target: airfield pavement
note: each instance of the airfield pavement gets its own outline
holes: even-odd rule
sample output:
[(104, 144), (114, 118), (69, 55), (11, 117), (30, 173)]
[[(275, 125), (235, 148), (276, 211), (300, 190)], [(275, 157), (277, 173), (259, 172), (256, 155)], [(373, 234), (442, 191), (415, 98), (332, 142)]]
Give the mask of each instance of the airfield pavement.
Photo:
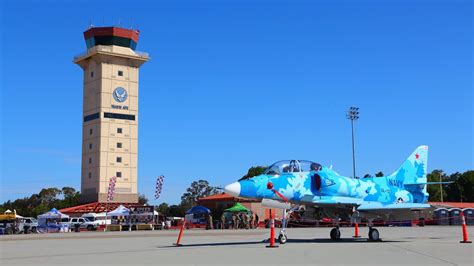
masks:
[[(176, 242), (178, 231), (89, 232), (34, 235), (22, 235), (0, 236), (0, 246), (1, 252), (0, 265), (45, 265), (58, 264), (69, 265), (102, 264), (155, 265), (182, 264), (192, 265), (227, 264), (241, 265), (246, 264), (280, 264), (293, 265), (297, 264), (320, 265), (336, 264), (353, 265), (381, 264), (404, 265), (473, 265), (474, 244), (461, 244), (462, 235), (460, 226), (429, 226), (425, 227), (378, 227), (383, 242), (367, 242), (365, 238), (353, 239), (353, 228), (341, 228), (342, 237), (341, 241), (333, 242), (328, 239), (330, 228), (288, 228), (288, 242), (275, 249), (264, 248), (268, 244), (263, 242), (269, 235), (269, 229), (243, 230), (186, 230), (181, 241), (184, 246), (176, 247), (171, 244)], [(360, 227), (360, 234), (366, 238), (368, 228)], [(472, 239), (474, 227), (469, 226), (470, 239)]]

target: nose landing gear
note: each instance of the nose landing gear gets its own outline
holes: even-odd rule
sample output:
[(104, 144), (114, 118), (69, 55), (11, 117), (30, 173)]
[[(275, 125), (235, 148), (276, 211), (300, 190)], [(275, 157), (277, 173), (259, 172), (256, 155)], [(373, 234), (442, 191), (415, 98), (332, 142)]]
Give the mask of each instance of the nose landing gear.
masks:
[(287, 240), (287, 237), (285, 233), (280, 233), (278, 239), (279, 243), (281, 244), (285, 244)]

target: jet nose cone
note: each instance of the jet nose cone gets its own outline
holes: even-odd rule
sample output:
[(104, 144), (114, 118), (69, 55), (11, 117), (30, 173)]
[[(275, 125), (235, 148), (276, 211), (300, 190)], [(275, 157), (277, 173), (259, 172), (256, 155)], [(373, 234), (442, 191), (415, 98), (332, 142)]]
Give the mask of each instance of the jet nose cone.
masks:
[(226, 193), (231, 195), (235, 197), (238, 197), (240, 195), (241, 187), (240, 183), (239, 182), (235, 182), (235, 183), (230, 184), (226, 186), (225, 187), (224, 189)]

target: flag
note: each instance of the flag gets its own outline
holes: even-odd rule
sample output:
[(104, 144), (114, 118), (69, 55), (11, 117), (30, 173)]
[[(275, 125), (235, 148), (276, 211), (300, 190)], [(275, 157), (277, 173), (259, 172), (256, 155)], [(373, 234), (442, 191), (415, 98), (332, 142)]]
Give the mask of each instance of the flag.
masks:
[(165, 177), (162, 175), (160, 175), (157, 179), (156, 184), (155, 195), (155, 199), (158, 199), (159, 198), (161, 193), (164, 180)]
[(112, 201), (114, 196), (115, 189), (116, 177), (114, 176), (110, 178), (109, 183), (107, 198), (107, 201)]

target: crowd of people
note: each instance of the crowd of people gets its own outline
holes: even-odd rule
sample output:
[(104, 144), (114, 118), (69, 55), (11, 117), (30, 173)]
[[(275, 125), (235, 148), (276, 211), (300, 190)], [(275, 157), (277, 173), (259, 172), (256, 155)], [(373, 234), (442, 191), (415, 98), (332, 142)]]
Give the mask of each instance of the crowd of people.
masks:
[(231, 213), (231, 215), (223, 213), (218, 221), (214, 221), (211, 215), (209, 214), (205, 216), (206, 222), (206, 229), (253, 229), (258, 227), (259, 216), (250, 212), (240, 212), (238, 213)]
[[(230, 223), (227, 223), (229, 229), (252, 229), (257, 228), (259, 219), (258, 215), (250, 212), (241, 212), (239, 213), (232, 213), (230, 221)], [(223, 213), (221, 217), (221, 229), (225, 229), (226, 227), (226, 218)]]

